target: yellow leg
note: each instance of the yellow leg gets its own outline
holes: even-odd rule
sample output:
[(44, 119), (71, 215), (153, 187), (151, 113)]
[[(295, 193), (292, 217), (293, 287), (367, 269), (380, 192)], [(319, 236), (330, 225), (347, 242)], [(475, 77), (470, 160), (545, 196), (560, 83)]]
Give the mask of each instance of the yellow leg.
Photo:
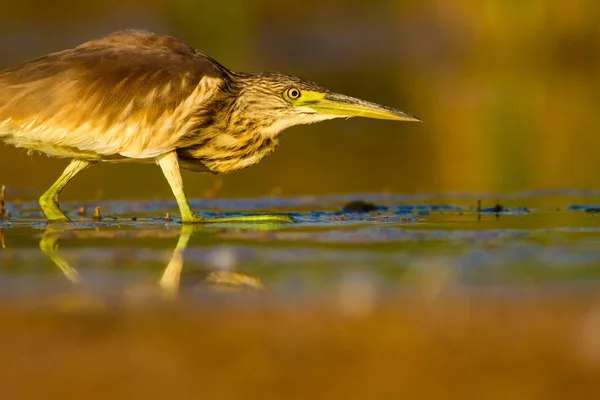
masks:
[(69, 218), (60, 210), (58, 199), (60, 193), (68, 183), (76, 174), (92, 165), (92, 162), (76, 159), (70, 163), (56, 182), (40, 197), (39, 202), (40, 205), (49, 222), (54, 223), (66, 223), (70, 222)]
[(184, 191), (179, 165), (178, 158), (176, 152), (173, 151), (155, 158), (169, 184), (175, 197), (184, 223), (200, 223), (204, 222), (204, 218), (192, 211)]
[(295, 222), (295, 220), (287, 215), (267, 214), (251, 216), (223, 217), (205, 218), (197, 214), (192, 211), (184, 191), (179, 165), (178, 158), (176, 152), (172, 151), (156, 158), (156, 162), (161, 168), (172, 190), (181, 213), (183, 223), (220, 223), (231, 222), (235, 223), (262, 222), (269, 222), (284, 223)]

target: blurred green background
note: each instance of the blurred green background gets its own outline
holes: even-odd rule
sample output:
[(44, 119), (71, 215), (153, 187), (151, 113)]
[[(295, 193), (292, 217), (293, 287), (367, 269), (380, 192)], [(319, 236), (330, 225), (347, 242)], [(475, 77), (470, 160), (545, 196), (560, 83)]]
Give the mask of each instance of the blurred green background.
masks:
[[(174, 35), (203, 50), (231, 69), (242, 71), (277, 70), (305, 77), (335, 91), (396, 107), (423, 118), (422, 124), (357, 119), (333, 121), (285, 130), (279, 150), (253, 168), (220, 177), (185, 172), (183, 177), (190, 197), (199, 197), (220, 178), (224, 182), (222, 196), (232, 197), (277, 194), (290, 195), (369, 192), (419, 193), (428, 192), (480, 192), (501, 193), (529, 189), (564, 188), (596, 188), (600, 186), (599, 129), (600, 3), (595, 0), (447, 0), (331, 1), (227, 0), (213, 2), (194, 0), (148, 0), (68, 1), (23, 0), (4, 3), (0, 15), (0, 67), (73, 46), (120, 29), (139, 28)], [(63, 199), (112, 199), (171, 198), (170, 190), (157, 167), (137, 165), (101, 165), (83, 173), (65, 191)], [(28, 156), (24, 150), (0, 145), (0, 183), (23, 199), (36, 199), (58, 176), (68, 162), (39, 155)]]

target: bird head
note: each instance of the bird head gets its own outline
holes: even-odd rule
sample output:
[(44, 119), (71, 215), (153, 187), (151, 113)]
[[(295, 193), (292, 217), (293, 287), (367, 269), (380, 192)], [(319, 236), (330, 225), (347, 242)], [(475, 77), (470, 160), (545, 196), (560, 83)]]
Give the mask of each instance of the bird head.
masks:
[(312, 82), (294, 76), (276, 73), (264, 73), (260, 74), (250, 74), (241, 76), (238, 95), (236, 101), (237, 111), (245, 118), (252, 119), (254, 123), (262, 126), (261, 133), (271, 136), (277, 135), (280, 131), (288, 127), (301, 124), (307, 124), (335, 118), (361, 117), (402, 121), (420, 121), (419, 119), (405, 112), (381, 105), (344, 95), (335, 93), (321, 87)]

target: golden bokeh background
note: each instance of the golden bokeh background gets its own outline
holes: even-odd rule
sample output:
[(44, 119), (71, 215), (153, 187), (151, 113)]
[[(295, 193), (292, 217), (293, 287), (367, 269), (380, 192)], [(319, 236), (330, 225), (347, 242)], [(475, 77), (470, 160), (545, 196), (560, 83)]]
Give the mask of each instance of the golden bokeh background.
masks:
[[(60, 1), (22, 0), (4, 4), (0, 19), (0, 68), (50, 52), (61, 50), (120, 29), (137, 28), (173, 35), (205, 51), (230, 68), (242, 71), (276, 70), (292, 73), (317, 82), (332, 90), (399, 108), (423, 118), (423, 124), (353, 119), (292, 128), (284, 132), (280, 148), (254, 168), (220, 177), (184, 172), (184, 180), (190, 197), (201, 197), (217, 178), (224, 181), (223, 197), (371, 192), (417, 193), (432, 192), (478, 192), (501, 193), (532, 189), (600, 187), (600, 114), (597, 110), (600, 103), (600, 3), (594, 0), (526, 0), (436, 0), (328, 1), (228, 0), (212, 2), (193, 0)], [(158, 168), (141, 165), (101, 165), (83, 173), (65, 191), (63, 199), (117, 199), (170, 198), (170, 191)], [(0, 183), (22, 199), (34, 199), (57, 178), (67, 161), (27, 155), (25, 151), (0, 144)]]

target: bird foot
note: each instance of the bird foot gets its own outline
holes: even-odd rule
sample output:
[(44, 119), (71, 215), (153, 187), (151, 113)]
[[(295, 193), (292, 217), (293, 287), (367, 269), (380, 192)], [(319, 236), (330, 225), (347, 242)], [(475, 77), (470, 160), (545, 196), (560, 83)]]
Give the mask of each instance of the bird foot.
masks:
[(62, 224), (71, 223), (71, 221), (64, 213), (60, 208), (56, 199), (54, 195), (43, 194), (39, 201), (40, 206), (43, 212), (46, 217), (49, 224)]
[(205, 223), (206, 219), (202, 216), (198, 214), (194, 213), (190, 213), (192, 214), (183, 215), (182, 218), (182, 223), (187, 224), (192, 224)]
[(242, 216), (222, 217), (215, 217), (205, 218), (197, 214), (192, 214), (191, 218), (183, 218), (183, 223), (293, 223), (298, 221), (289, 215), (281, 214), (266, 214)]
[(60, 216), (56, 216), (52, 217), (53, 218), (48, 217), (48, 224), (65, 224), (72, 223), (71, 219), (70, 219), (64, 215)]
[(46, 207), (42, 207), (43, 211), (46, 216), (47, 220), (49, 224), (67, 224), (72, 222), (60, 209), (56, 207), (52, 208)]

